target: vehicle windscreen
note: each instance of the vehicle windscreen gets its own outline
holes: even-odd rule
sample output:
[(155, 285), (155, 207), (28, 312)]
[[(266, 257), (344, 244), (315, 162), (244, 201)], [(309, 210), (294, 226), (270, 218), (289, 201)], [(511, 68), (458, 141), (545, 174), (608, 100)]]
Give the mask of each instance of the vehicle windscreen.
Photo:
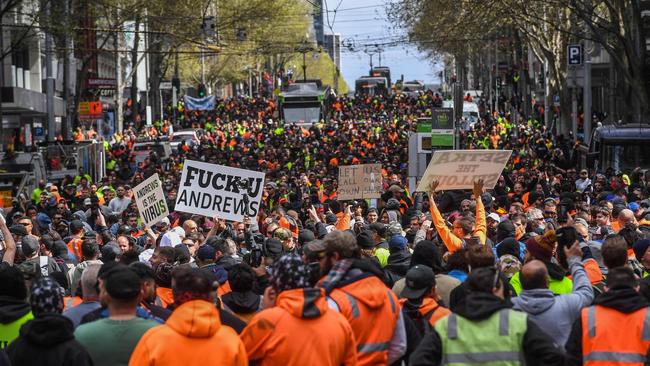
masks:
[(616, 144), (604, 142), (601, 146), (601, 163), (599, 164), (602, 168), (604, 170), (610, 167), (616, 171), (627, 170), (631, 170), (639, 166), (644, 167), (650, 166), (650, 144), (638, 142), (634, 143), (624, 143), (626, 144), (616, 143)]
[(283, 109), (284, 121), (288, 123), (317, 123), (320, 119), (320, 106), (312, 106), (308, 107), (300, 106), (291, 106), (285, 105)]

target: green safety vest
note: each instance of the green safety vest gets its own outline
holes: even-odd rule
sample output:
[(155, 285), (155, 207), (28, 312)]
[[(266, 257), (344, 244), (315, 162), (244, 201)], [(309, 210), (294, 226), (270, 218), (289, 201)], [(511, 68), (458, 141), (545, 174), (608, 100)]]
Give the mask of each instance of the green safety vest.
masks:
[(19, 336), (19, 332), (22, 325), (34, 318), (32, 312), (30, 311), (20, 318), (10, 323), (4, 324), (0, 322), (0, 349), (6, 348), (7, 346)]
[(525, 364), (522, 351), (523, 347), (523, 339), (527, 329), (527, 314), (509, 309), (503, 309), (492, 314), (489, 318), (478, 321), (471, 321), (456, 314), (452, 314), (437, 321), (435, 325), (435, 330), (440, 337), (442, 348), (442, 360), (441, 365), (451, 365), (456, 366), (469, 365), (512, 366)]
[[(559, 295), (568, 294), (572, 293), (573, 285), (572, 280), (566, 277), (563, 277), (562, 280), (557, 280), (549, 277), (549, 288), (555, 295)], [(520, 294), (523, 288), (522, 287), (520, 279), (520, 274), (518, 271), (510, 280), (510, 284), (518, 295)]]

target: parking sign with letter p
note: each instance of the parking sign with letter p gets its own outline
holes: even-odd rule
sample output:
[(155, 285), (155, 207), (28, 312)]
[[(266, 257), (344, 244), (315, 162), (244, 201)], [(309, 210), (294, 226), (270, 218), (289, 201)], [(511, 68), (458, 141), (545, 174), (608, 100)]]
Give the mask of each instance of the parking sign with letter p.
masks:
[(583, 62), (583, 52), (582, 45), (578, 44), (567, 45), (567, 48), (568, 65), (571, 66), (581, 65)]

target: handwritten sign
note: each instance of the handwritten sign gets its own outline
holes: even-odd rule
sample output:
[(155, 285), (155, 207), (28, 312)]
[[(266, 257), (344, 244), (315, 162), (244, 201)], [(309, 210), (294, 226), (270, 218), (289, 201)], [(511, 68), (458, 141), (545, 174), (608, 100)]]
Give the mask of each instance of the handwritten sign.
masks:
[(150, 227), (169, 215), (167, 203), (158, 174), (154, 174), (134, 188), (133, 190), (136, 200), (136, 202), (141, 219), (145, 226)]
[(382, 179), (381, 164), (365, 164), (363, 165), (339, 166), (339, 172), (337, 198), (339, 200), (365, 199), (372, 198), (380, 198), (382, 191)]
[(436, 190), (472, 189), (474, 182), (480, 179), (484, 179), (484, 187), (487, 189), (493, 189), (497, 182), (512, 152), (511, 150), (436, 150), (422, 178), (417, 187), (417, 191), (424, 192), (429, 192), (432, 180), (437, 180), (439, 184)]

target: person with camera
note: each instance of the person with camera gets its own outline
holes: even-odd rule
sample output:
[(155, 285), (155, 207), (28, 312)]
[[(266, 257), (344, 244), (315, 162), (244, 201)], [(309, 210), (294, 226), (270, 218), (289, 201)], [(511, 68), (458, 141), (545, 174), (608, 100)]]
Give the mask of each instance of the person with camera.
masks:
[[(569, 335), (572, 324), (579, 316), (582, 309), (590, 304), (594, 298), (594, 292), (582, 262), (583, 254), (577, 239), (562, 248), (568, 264), (573, 282), (572, 292), (568, 294), (556, 295), (549, 289), (549, 276), (547, 266), (541, 260), (533, 260), (525, 264), (520, 273), (521, 284), (523, 289), (519, 295), (511, 300), (514, 304), (513, 309), (526, 312), (531, 320), (539, 326), (559, 344), (564, 345)], [(566, 231), (573, 229), (567, 228)]]

